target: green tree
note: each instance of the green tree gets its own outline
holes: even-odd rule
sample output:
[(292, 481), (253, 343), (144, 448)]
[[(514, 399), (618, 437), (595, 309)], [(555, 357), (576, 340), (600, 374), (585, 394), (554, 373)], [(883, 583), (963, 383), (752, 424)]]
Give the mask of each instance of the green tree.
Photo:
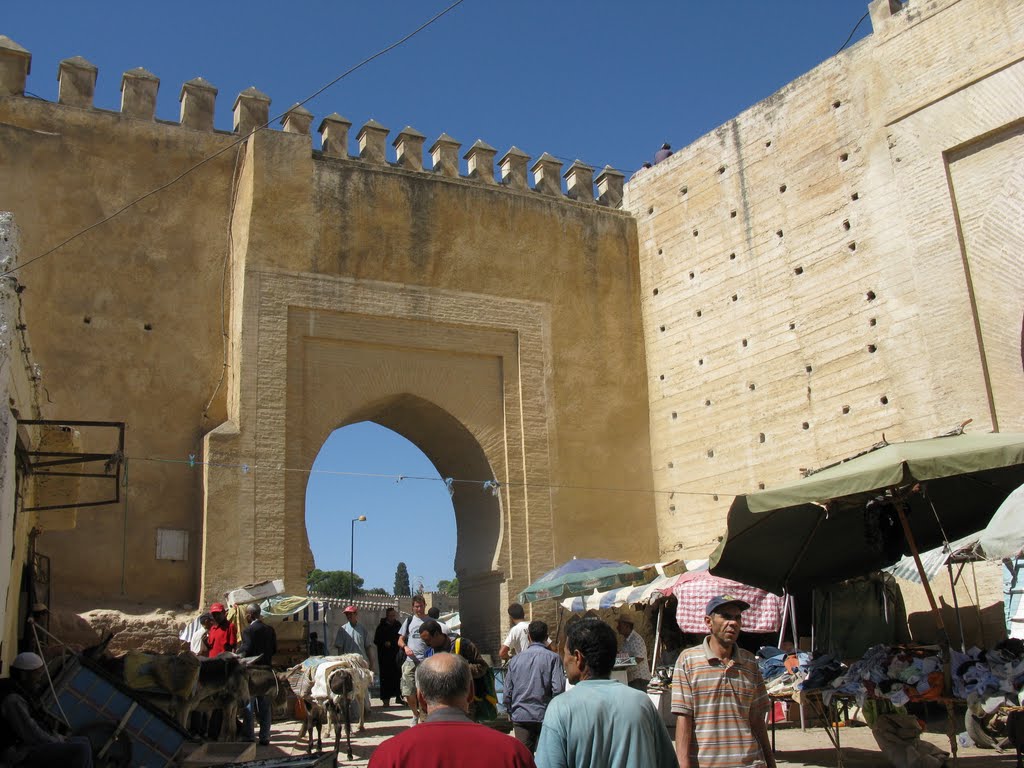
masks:
[(438, 591), (444, 594), (454, 597), (459, 597), (459, 581), (457, 576), (451, 580), (440, 580), (437, 585)]
[(410, 579), (407, 567), (404, 562), (399, 562), (396, 569), (393, 595), (411, 595)]
[(375, 594), (386, 595), (388, 594), (385, 588), (381, 587), (375, 587), (366, 591), (366, 594)]
[(352, 588), (351, 594), (363, 594), (364, 579), (357, 574), (353, 574), (347, 571), (325, 571), (318, 569), (312, 569), (307, 578), (307, 591), (316, 593), (326, 596), (344, 599), (350, 596), (350, 580)]

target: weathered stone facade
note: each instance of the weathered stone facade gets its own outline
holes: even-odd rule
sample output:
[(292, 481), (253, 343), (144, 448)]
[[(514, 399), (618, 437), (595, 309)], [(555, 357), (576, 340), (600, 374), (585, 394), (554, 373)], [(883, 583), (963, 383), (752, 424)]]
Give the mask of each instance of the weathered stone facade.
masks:
[[(181, 87), (181, 124), (153, 119), (159, 79), (142, 69), (124, 73), (120, 113), (93, 108), (96, 68), (80, 58), (61, 61), (58, 104), (24, 97), (29, 52), (0, 38), (0, 209), (16, 212), (30, 258), (209, 158), (202, 167), (24, 270), (27, 318), (48, 383), (47, 417), (128, 421), (128, 479), (124, 509), (81, 510), (75, 532), (44, 534), (39, 546), (54, 556), (56, 591), (92, 605), (109, 597), (170, 604), (207, 600), (242, 582), (283, 575), (289, 589), (299, 589), (311, 561), (304, 525), (305, 473), (332, 429), (366, 419), (393, 428), (421, 447), (445, 477), (500, 481), (500, 492), (456, 484), (457, 570), (466, 633), (496, 647), (505, 602), (540, 573), (575, 554), (651, 561), (659, 554), (705, 557), (721, 535), (732, 495), (793, 481), (800, 468), (852, 454), (877, 441), (929, 436), (973, 417), (972, 429), (1024, 430), (1021, 359), (1024, 66), (1024, 0), (875, 0), (869, 5), (874, 33), (622, 187), (623, 175), (574, 163), (561, 179), (561, 163), (545, 154), (534, 162), (514, 146), (503, 156), (481, 140), (470, 146), (462, 176), (458, 142), (445, 134), (432, 143), (409, 126), (396, 135), (391, 162), (386, 128), (370, 120), (356, 134), (357, 156), (349, 155), (350, 122), (334, 113), (319, 123), (319, 150), (310, 145), (313, 116), (301, 107), (288, 111), (281, 131), (255, 130), (269, 120), (269, 99), (254, 88), (237, 95), (233, 133), (212, 130), (216, 88), (199, 77)], [(187, 560), (156, 559), (154, 542), (162, 529), (188, 534)], [(651, 488), (658, 494), (594, 490)]]
[(734, 495), (795, 481), (801, 467), (816, 466), (860, 452), (882, 438), (898, 440), (932, 436), (973, 418), (972, 430), (1024, 431), (1024, 381), (1021, 364), (1021, 321), (1024, 314), (1024, 185), (1024, 63), (1024, 4), (1016, 0), (912, 0), (906, 4), (877, 0), (870, 4), (874, 33), (650, 170), (643, 171), (626, 186), (626, 205), (638, 221), (655, 487), (683, 492), (658, 497), (658, 524), (662, 553), (704, 557), (713, 549)]
[[(321, 122), (322, 150), (310, 146), (311, 114), (289, 110), (282, 130), (247, 133), (268, 120), (269, 100), (251, 88), (235, 100), (236, 135), (211, 130), (216, 88), (198, 79), (182, 86), (182, 124), (153, 121), (155, 79), (137, 70), (125, 74), (120, 114), (92, 108), (95, 70), (75, 59), (61, 64), (60, 104), (22, 97), (24, 81), (5, 73), (7, 93), (0, 100), (0, 206), (18, 213), (30, 257), (219, 151), (204, 167), (24, 270), (34, 300), (27, 321), (39, 330), (38, 355), (50, 373), (48, 415), (128, 421), (126, 509), (80, 510), (78, 531), (44, 536), (39, 544), (63, 566), (55, 576), (57, 592), (94, 603), (110, 596), (170, 604), (212, 599), (238, 584), (283, 575), (288, 590), (301, 590), (312, 563), (304, 526), (305, 474), (332, 429), (369, 419), (402, 433), (424, 450), (444, 477), (501, 483), (497, 494), (479, 485), (455, 483), (461, 609), (467, 633), (496, 649), (507, 601), (541, 573), (578, 553), (648, 562), (658, 554), (652, 502), (648, 493), (606, 492), (600, 488), (644, 489), (650, 484), (649, 438), (634, 221), (610, 205), (621, 200), (622, 175), (608, 168), (598, 176), (595, 201), (593, 170), (577, 162), (565, 172), (570, 195), (561, 194), (561, 163), (544, 154), (531, 167), (537, 189), (527, 187), (528, 158), (513, 147), (499, 162), (503, 184), (494, 177), (495, 150), (479, 141), (466, 152), (469, 176), (459, 176), (458, 142), (444, 135), (430, 148), (434, 170), (423, 170), (423, 137), (408, 127), (397, 136), (397, 162), (386, 161), (387, 129), (370, 121), (357, 134), (359, 157), (348, 156), (348, 121), (334, 114)], [(154, 541), (165, 530), (188, 532), (186, 560), (156, 559)], [(629, 520), (630, 537), (606, 535)], [(398, 539), (415, 547), (414, 531)]]

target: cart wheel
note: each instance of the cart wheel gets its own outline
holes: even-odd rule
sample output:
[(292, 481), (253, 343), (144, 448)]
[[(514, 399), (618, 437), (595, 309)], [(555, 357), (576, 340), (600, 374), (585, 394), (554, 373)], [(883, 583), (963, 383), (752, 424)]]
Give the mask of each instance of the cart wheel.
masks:
[(81, 727), (75, 730), (73, 735), (88, 738), (91, 746), (94, 759), (94, 768), (128, 768), (131, 764), (132, 745), (130, 739), (126, 733), (122, 731), (106, 751), (101, 759), (98, 755), (108, 743), (116, 730), (115, 724), (102, 721), (98, 721)]

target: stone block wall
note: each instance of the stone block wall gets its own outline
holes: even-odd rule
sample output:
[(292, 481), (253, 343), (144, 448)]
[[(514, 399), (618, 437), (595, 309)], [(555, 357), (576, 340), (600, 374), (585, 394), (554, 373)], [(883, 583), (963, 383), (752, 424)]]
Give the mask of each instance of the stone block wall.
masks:
[(639, 173), (626, 186), (625, 207), (637, 217), (654, 470), (662, 555), (707, 556), (722, 534), (732, 496), (795, 481), (800, 470), (854, 454), (885, 437), (890, 441), (931, 436), (972, 418), (971, 430), (1024, 430), (1024, 392), (1020, 341), (1024, 294), (1020, 239), (1024, 67), (1018, 61), (1024, 38), (1024, 2), (971, 0), (894, 3), (878, 0), (871, 4), (874, 33), (651, 169)]
[[(425, 152), (424, 136), (408, 126), (388, 145), (389, 130), (370, 119), (349, 139), (350, 122), (336, 113), (323, 119), (313, 142), (313, 116), (299, 106), (286, 110), (282, 130), (269, 130), (270, 100), (254, 88), (237, 95), (232, 132), (213, 129), (217, 88), (199, 77), (181, 86), (181, 122), (155, 121), (152, 108), (160, 81), (143, 69), (124, 73), (119, 113), (94, 108), (95, 67), (79, 57), (62, 62), (59, 103), (24, 97), (30, 53), (0, 37), (0, 207), (15, 210), (22, 222), (27, 253), (35, 255), (213, 155), (201, 168), (32, 265), (27, 273), (36, 351), (52, 378), (47, 415), (127, 422), (128, 483), (124, 508), (82, 511), (77, 531), (47, 533), (41, 541), (56, 564), (55, 587), (79, 605), (117, 598), (174, 605), (219, 597), (222, 590), (263, 578), (284, 577), (287, 589), (300, 589), (311, 561), (304, 528), (304, 472), (330, 430), (365, 418), (398, 428), (424, 449), (446, 477), (498, 481), (497, 493), (456, 488), (461, 596), (467, 628), (492, 646), (503, 625), (504, 604), (539, 574), (574, 555), (612, 556), (648, 563), (656, 554), (656, 531), (650, 494), (650, 449), (634, 221), (621, 209), (623, 174), (542, 156), (533, 161), (514, 146), (503, 155), (479, 140), (460, 157), (460, 142), (443, 134)], [(187, 532), (188, 561), (155, 560), (155, 539), (160, 528)]]

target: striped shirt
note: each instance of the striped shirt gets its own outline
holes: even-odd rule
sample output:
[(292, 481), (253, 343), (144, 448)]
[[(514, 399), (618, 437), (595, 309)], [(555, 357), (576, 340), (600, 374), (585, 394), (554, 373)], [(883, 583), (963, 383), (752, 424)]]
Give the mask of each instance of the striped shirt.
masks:
[(768, 711), (768, 696), (754, 655), (736, 646), (732, 658), (724, 663), (713, 654), (707, 637), (703, 644), (686, 650), (678, 656), (673, 675), (671, 709), (673, 713), (691, 716), (694, 722), (694, 736), (691, 757), (696, 757), (701, 768), (762, 768), (766, 765), (760, 747), (753, 734), (750, 723), (752, 709), (758, 717)]

